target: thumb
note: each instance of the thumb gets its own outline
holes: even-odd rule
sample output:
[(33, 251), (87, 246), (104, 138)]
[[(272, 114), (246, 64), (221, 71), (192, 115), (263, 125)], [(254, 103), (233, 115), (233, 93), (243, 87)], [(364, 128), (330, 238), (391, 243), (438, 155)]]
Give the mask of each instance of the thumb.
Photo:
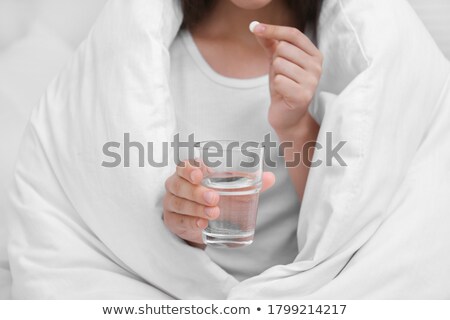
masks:
[(263, 173), (262, 182), (262, 187), (261, 192), (263, 192), (272, 187), (275, 183), (275, 176), (273, 173), (269, 172), (265, 172)]

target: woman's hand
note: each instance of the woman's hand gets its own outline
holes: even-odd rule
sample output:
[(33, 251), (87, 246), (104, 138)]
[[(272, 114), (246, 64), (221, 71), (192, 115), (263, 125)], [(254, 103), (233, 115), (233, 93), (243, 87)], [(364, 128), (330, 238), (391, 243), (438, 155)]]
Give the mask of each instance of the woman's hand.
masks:
[(323, 58), (321, 53), (309, 39), (301, 32), (297, 29), (290, 27), (278, 26), (263, 24), (258, 24), (253, 31), (260, 43), (267, 53), (270, 59), (270, 81), (271, 103), (269, 111), (269, 122), (276, 132), (285, 134), (297, 130), (305, 116), (310, 117), (307, 111), (316, 91), (321, 75)]
[[(299, 198), (303, 198), (310, 165), (314, 149), (307, 147), (316, 141), (319, 130), (319, 126), (308, 112), (308, 108), (315, 94), (321, 76), (323, 59), (322, 55), (312, 42), (301, 32), (295, 28), (263, 24), (259, 24), (252, 30), (259, 42), (267, 53), (270, 61), (270, 83), (271, 103), (269, 111), (269, 122), (277, 134), (280, 142), (292, 143), (292, 147), (285, 149), (284, 156), (286, 163), (297, 163), (297, 165), (288, 168), (293, 183)], [(303, 160), (298, 164), (296, 158), (299, 152)]]
[[(202, 230), (206, 228), (209, 220), (213, 220), (218, 218), (220, 214), (220, 210), (218, 206), (220, 198), (218, 193), (201, 185), (203, 178), (204, 172), (201, 168), (193, 166), (187, 160), (183, 166), (178, 166), (175, 173), (166, 180), (166, 193), (163, 204), (164, 208), (163, 216), (164, 222), (168, 229), (175, 234), (186, 241), (191, 245), (199, 247), (203, 246), (202, 235)], [(264, 173), (263, 178), (263, 184), (261, 192), (271, 187), (275, 181), (275, 176), (271, 173)]]

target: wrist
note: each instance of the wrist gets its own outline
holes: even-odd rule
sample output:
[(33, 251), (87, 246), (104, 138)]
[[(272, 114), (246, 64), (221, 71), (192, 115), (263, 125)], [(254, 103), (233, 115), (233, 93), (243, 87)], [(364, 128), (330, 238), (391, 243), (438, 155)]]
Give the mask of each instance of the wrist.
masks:
[[(295, 160), (296, 154), (300, 153), (302, 160), (302, 164), (306, 167), (310, 167), (314, 152), (317, 138), (320, 128), (318, 124), (307, 111), (304, 117), (294, 126), (285, 130), (280, 130), (276, 131), (281, 144), (287, 143), (290, 146), (284, 152), (283, 156), (287, 162), (291, 162)], [(303, 194), (304, 185), (303, 187), (299, 189), (299, 196)]]
[(312, 141), (316, 141), (317, 137), (320, 127), (308, 111), (307, 111), (303, 117), (294, 125), (286, 128), (281, 128), (275, 131), (281, 142), (286, 141), (291, 141), (295, 143), (297, 141), (301, 141), (303, 142), (307, 140)]

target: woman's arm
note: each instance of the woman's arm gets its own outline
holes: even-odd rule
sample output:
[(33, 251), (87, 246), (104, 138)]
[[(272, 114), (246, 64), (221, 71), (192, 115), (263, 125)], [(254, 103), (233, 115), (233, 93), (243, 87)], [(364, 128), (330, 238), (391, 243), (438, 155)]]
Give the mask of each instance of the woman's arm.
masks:
[[(281, 143), (287, 143), (293, 146), (285, 149), (284, 156), (290, 175), (300, 199), (302, 199), (310, 166), (310, 161), (319, 130), (319, 126), (308, 112), (308, 108), (315, 94), (322, 72), (323, 57), (314, 44), (301, 32), (295, 28), (262, 24), (253, 25), (251, 29), (269, 56), (270, 62), (270, 83), (271, 103), (269, 111), (269, 122), (276, 132)], [(297, 159), (300, 152), (301, 158)]]
[(284, 157), (292, 181), (300, 200), (302, 199), (304, 193), (312, 157), (314, 152), (314, 148), (320, 127), (308, 112), (301, 120), (297, 129), (290, 132), (276, 132), (281, 143), (288, 143), (293, 146), (284, 149)]

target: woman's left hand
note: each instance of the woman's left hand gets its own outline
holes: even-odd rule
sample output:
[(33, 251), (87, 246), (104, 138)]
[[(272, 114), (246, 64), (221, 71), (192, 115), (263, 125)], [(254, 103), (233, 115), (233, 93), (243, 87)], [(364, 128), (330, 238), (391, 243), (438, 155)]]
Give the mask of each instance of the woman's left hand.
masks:
[(268, 54), (270, 59), (270, 83), (271, 103), (269, 111), (269, 122), (277, 133), (283, 132), (284, 133), (293, 131), (302, 123), (302, 119), (306, 116), (308, 117), (308, 108), (315, 94), (322, 72), (322, 68), (323, 58), (321, 53), (311, 41), (301, 32), (296, 28), (263, 24), (258, 24), (253, 31), (259, 42)]

